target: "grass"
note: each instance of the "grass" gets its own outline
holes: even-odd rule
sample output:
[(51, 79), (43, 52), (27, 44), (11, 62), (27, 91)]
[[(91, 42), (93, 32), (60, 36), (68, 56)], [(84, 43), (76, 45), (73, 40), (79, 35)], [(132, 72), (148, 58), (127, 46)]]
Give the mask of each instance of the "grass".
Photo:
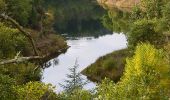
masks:
[(120, 77), (122, 76), (126, 60), (126, 56), (127, 58), (129, 54), (128, 51), (128, 49), (124, 49), (116, 51), (115, 51), (111, 53), (101, 57), (94, 63), (92, 64), (82, 71), (82, 74), (86, 75), (88, 78), (89, 79), (96, 82), (101, 82), (101, 80), (102, 80), (106, 77), (111, 79), (112, 80), (116, 82), (119, 81)]

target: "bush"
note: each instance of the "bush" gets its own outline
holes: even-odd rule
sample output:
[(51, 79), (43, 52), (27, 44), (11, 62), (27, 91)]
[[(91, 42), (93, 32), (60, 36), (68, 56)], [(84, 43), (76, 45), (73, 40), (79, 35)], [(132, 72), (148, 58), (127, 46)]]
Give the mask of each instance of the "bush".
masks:
[(31, 82), (27, 83), (28, 84), (22, 86), (18, 86), (16, 87), (16, 91), (18, 95), (18, 100), (42, 100), (40, 99), (45, 100), (55, 100), (56, 98), (56, 94), (54, 92), (54, 86), (53, 88), (50, 84), (46, 85), (44, 83), (38, 82)]

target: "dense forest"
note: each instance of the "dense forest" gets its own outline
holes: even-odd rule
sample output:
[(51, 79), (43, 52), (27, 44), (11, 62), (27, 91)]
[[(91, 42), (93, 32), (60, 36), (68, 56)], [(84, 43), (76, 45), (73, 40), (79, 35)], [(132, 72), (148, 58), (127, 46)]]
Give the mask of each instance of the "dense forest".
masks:
[[(105, 10), (98, 7), (97, 1), (93, 0), (0, 0), (0, 100), (134, 100), (170, 100), (170, 0), (140, 0), (140, 3), (131, 8), (130, 11), (125, 11), (115, 8)], [(88, 33), (92, 34), (96, 30), (104, 29), (105, 26), (110, 32), (123, 33), (127, 38), (128, 43), (126, 49), (120, 50), (99, 59), (93, 64), (86, 68), (82, 73), (86, 75), (93, 80), (97, 81), (96, 89), (86, 90), (82, 87), (89, 82), (85, 81), (81, 78), (81, 73), (77, 71), (78, 64), (76, 62), (72, 69), (70, 67), (70, 74), (66, 76), (71, 80), (65, 80), (66, 84), (60, 84), (65, 89), (59, 93), (54, 92), (58, 89), (50, 84), (46, 84), (41, 81), (43, 70), (46, 66), (42, 65), (51, 58), (51, 55), (55, 57), (64, 52), (69, 48), (64, 38), (60, 34), (68, 33), (69, 34), (78, 34), (80, 32), (84, 34)]]

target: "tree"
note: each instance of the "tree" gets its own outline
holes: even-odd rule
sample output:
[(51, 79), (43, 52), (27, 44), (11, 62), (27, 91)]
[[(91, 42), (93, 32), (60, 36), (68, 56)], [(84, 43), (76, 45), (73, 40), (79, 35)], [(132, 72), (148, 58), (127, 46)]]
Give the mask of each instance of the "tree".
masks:
[(88, 81), (83, 81), (85, 80), (81, 77), (81, 73), (79, 72), (77, 72), (78, 64), (77, 65), (77, 59), (74, 66), (73, 67), (73, 68), (68, 69), (70, 70), (70, 74), (67, 74), (68, 81), (66, 78), (64, 86), (63, 84), (60, 84), (64, 89), (66, 92), (71, 94), (72, 93), (75, 91), (80, 89), (81, 90), (82, 89), (84, 85), (86, 85)]

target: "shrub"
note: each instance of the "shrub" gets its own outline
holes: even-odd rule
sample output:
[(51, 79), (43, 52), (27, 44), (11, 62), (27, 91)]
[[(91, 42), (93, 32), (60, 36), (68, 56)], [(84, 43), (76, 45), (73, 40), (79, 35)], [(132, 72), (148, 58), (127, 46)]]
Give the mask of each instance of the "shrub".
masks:
[(40, 99), (45, 100), (55, 100), (56, 96), (56, 94), (54, 92), (54, 86), (53, 88), (50, 84), (46, 85), (44, 83), (38, 82), (30, 82), (25, 85), (19, 86), (16, 87), (16, 91), (18, 95), (18, 100), (42, 100)]

